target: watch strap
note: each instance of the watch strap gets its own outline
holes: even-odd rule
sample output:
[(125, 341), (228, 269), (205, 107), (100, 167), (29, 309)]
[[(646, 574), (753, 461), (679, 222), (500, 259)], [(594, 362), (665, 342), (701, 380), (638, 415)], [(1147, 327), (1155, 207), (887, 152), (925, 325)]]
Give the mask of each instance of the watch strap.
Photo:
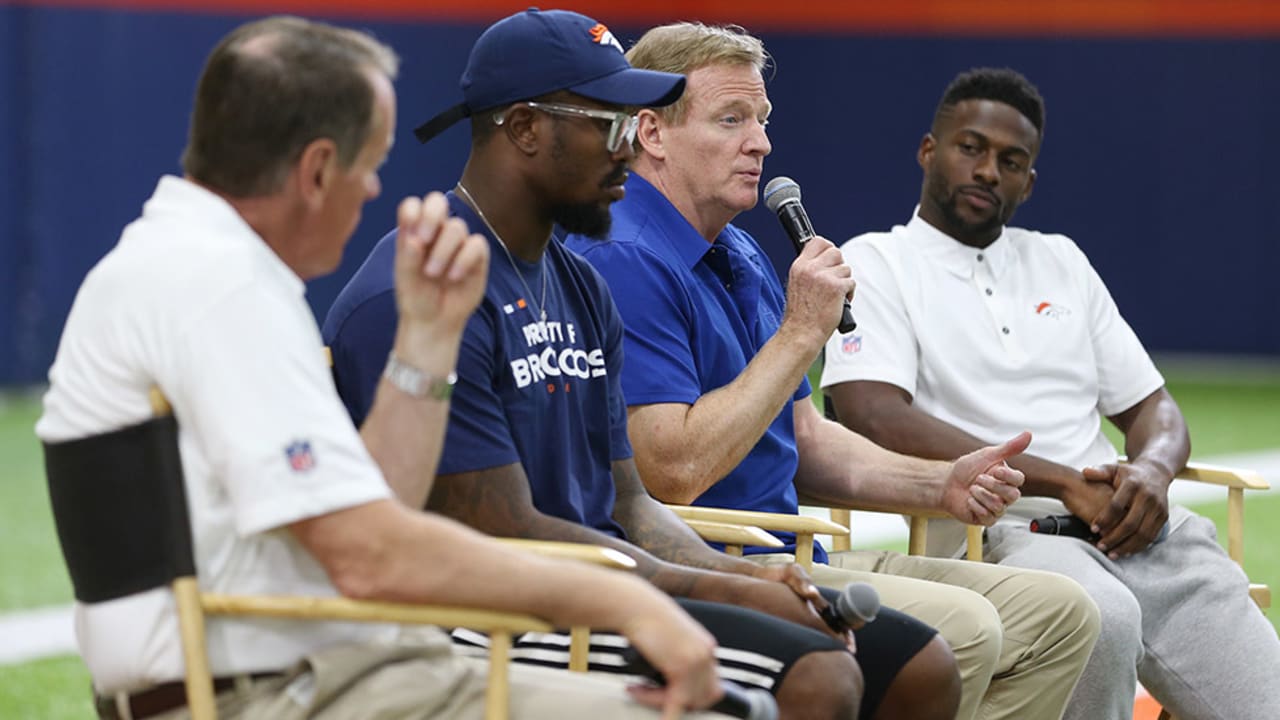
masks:
[(442, 401), (450, 399), (457, 377), (454, 371), (443, 377), (432, 375), (399, 359), (392, 352), (389, 356), (382, 376), (393, 386), (412, 397)]

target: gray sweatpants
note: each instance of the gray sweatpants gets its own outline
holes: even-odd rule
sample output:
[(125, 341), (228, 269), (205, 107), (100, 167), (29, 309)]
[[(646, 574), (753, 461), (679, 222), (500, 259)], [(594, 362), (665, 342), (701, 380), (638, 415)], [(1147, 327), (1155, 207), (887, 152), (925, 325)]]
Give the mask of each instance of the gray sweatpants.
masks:
[(1131, 719), (1137, 679), (1175, 718), (1202, 720), (1280, 717), (1280, 642), (1274, 629), (1248, 596), (1248, 578), (1217, 543), (1214, 523), (1177, 505), (1170, 509), (1171, 531), (1166, 539), (1137, 554), (1113, 562), (1093, 546), (1073, 538), (1032, 534), (1022, 526), (1001, 525), (988, 529), (986, 560), (1004, 565), (1061, 572), (1083, 585), (1100, 608), (1103, 628), (1064, 717), (1070, 720)]

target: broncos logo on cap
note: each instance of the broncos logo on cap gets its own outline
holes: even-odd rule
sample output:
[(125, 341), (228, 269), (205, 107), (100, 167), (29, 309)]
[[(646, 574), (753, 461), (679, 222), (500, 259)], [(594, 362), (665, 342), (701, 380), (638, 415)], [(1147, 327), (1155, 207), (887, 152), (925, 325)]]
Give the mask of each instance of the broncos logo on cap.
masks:
[(624, 51), (620, 43), (607, 27), (603, 23), (598, 23), (589, 30), (594, 43), (611, 46), (617, 49), (622, 54)]

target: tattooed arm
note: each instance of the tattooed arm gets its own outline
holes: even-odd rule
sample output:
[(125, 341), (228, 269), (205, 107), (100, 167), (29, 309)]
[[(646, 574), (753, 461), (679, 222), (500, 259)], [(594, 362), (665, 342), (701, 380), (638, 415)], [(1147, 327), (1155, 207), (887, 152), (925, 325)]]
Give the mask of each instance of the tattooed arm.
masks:
[(684, 566), (738, 574), (755, 575), (761, 566), (751, 562), (717, 552), (710, 547), (676, 515), (649, 495), (639, 476), (636, 466), (632, 458), (613, 462), (612, 467), (616, 496), (613, 518), (626, 530), (629, 540), (657, 557)]
[[(637, 573), (670, 595), (749, 607), (829, 633), (810, 602), (822, 607), (825, 603), (808, 581), (783, 578), (779, 569), (765, 568), (719, 555), (707, 547), (675, 515), (647, 497), (630, 459), (613, 465), (619, 495), (614, 514), (617, 521), (638, 540), (633, 544), (576, 523), (542, 513), (533, 504), (525, 471), (519, 464), (437, 477), (427, 509), (453, 518), (489, 535), (597, 544), (622, 551), (637, 561)], [(715, 569), (683, 565), (684, 560), (715, 565)], [(648, 503), (637, 503), (636, 492), (644, 496)]]
[(614, 548), (635, 559), (638, 565), (637, 572), (643, 577), (652, 578), (661, 563), (656, 558), (631, 544), (591, 528), (541, 512), (534, 506), (527, 477), (521, 464), (514, 464), (477, 471), (439, 476), (427, 503), (427, 509), (450, 517), (487, 534), (497, 536), (594, 544)]
[[(687, 569), (699, 568), (705, 587), (699, 588), (700, 593), (688, 592), (689, 596), (744, 605), (802, 623), (791, 612), (789, 605), (797, 598), (823, 608), (825, 604), (805, 569), (795, 563), (765, 566), (714, 551), (676, 515), (648, 494), (632, 459), (624, 459), (611, 464), (616, 496), (613, 517), (626, 531), (631, 542), (659, 558)], [(741, 579), (751, 578), (750, 586), (759, 596), (747, 600), (737, 595)], [(725, 574), (738, 575), (739, 583), (729, 583), (733, 588), (717, 587), (716, 579), (724, 578)], [(717, 594), (728, 591), (733, 600)]]

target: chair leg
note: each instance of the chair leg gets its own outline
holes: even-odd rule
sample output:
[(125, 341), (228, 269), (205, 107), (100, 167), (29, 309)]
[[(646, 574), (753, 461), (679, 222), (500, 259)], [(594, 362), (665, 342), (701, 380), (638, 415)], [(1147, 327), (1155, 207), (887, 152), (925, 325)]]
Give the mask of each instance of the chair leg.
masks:
[(813, 563), (813, 550), (814, 540), (813, 533), (796, 533), (796, 562), (800, 565), (807, 571), (811, 571)]
[(512, 636), (509, 632), (495, 631), (490, 634), (489, 643), (489, 674), (485, 697), (485, 720), (507, 720), (510, 700), (509, 683), (509, 658), (512, 642)]
[(966, 525), (966, 532), (967, 545), (966, 558), (971, 561), (979, 562), (983, 562), (983, 527), (978, 525)]
[(208, 661), (203, 610), (196, 578), (189, 576), (175, 579), (171, 585), (176, 604), (185, 666), (185, 684), (190, 714), (193, 720), (216, 720), (217, 712), (213, 689), (213, 683)]
[[(838, 509), (834, 508), (830, 510), (830, 517), (832, 521), (836, 523), (852, 530), (851, 523), (851, 512), (847, 509)], [(838, 552), (851, 550), (851, 535), (836, 536), (832, 538), (832, 550)]]
[(568, 670), (576, 672), (586, 672), (589, 664), (590, 628), (579, 626), (570, 628), (570, 656)]
[(908, 555), (926, 555), (927, 531), (928, 518), (921, 516), (911, 516), (910, 523), (908, 546)]
[(1228, 554), (1238, 565), (1243, 565), (1243, 544), (1244, 504), (1243, 489), (1239, 488), (1229, 488), (1228, 493)]

